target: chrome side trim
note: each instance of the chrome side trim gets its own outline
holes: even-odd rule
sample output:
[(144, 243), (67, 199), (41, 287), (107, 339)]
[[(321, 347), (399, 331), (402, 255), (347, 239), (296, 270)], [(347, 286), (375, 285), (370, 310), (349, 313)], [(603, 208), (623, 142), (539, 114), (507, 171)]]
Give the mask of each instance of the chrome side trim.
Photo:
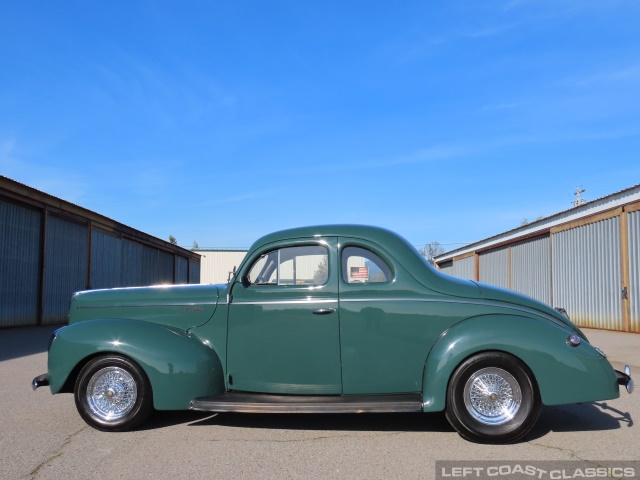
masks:
[(125, 304), (103, 305), (81, 305), (76, 307), (76, 309), (96, 309), (119, 308), (136, 308), (159, 307), (184, 307), (206, 305), (216, 305), (218, 302), (198, 302), (196, 303), (166, 304)]
[(316, 304), (339, 303), (337, 299), (334, 300), (330, 299), (310, 299), (308, 300), (299, 300), (277, 301), (251, 301), (247, 302), (241, 301), (231, 301), (231, 305), (276, 305), (299, 304), (310, 304), (308, 305)]
[(258, 394), (237, 392), (232, 392), (217, 396), (194, 399), (191, 403), (190, 409), (196, 411), (220, 412), (263, 413), (356, 413), (375, 412), (379, 413), (396, 412), (421, 412), (423, 408), (421, 395), (417, 394), (385, 395), (330, 395), (322, 396)]

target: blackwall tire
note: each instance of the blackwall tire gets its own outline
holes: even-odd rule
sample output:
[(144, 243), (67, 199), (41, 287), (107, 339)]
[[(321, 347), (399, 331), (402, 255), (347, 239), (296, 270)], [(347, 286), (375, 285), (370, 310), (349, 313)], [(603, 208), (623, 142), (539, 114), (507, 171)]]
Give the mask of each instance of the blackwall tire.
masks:
[(539, 416), (541, 404), (539, 391), (534, 376), (526, 365), (517, 358), (502, 352), (484, 352), (466, 359), (454, 372), (448, 384), (446, 418), (464, 439), (480, 443), (512, 443), (520, 441), (531, 431)]
[(84, 366), (76, 380), (74, 394), (77, 410), (86, 423), (96, 429), (103, 431), (121, 431), (133, 429), (144, 421), (153, 410), (152, 393), (150, 384), (143, 370), (134, 361), (119, 355), (106, 355), (93, 359)]

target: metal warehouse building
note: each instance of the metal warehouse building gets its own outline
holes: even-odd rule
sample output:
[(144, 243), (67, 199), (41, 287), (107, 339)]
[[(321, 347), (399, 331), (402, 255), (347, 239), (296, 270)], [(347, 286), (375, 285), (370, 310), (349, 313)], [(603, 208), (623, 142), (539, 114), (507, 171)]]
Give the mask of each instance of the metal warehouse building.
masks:
[(194, 253), (114, 221), (106, 217), (4, 177), (0, 175), (0, 327), (12, 327), (66, 323), (71, 294), (77, 290), (159, 284), (200, 283), (200, 256)]
[(528, 295), (556, 307), (563, 307), (578, 326), (640, 333), (640, 184), (630, 188), (449, 252), (435, 258), (436, 264), (443, 272), (460, 277), (505, 287)]
[(239, 266), (247, 253), (247, 249), (229, 249), (220, 248), (216, 249), (207, 249), (194, 251), (201, 256), (201, 268), (200, 283), (205, 284), (220, 284), (227, 283), (229, 276), (229, 272), (233, 271), (233, 268)]

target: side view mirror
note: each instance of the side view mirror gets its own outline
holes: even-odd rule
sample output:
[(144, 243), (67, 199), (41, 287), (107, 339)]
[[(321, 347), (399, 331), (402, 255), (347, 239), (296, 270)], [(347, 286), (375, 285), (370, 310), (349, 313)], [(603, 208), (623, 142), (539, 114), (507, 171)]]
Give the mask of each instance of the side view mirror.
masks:
[(232, 271), (229, 272), (228, 275), (227, 283), (230, 282), (231, 279), (234, 275), (235, 277), (236, 270), (236, 266), (234, 266)]

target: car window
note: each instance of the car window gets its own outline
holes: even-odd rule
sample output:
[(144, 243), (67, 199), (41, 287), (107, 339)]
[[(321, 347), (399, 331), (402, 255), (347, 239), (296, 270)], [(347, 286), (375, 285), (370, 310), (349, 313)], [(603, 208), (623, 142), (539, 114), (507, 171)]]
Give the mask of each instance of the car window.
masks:
[(297, 247), (289, 247), (272, 251), (263, 255), (254, 263), (249, 272), (248, 279), (251, 284), (258, 285), (320, 285), (325, 284), (328, 278), (328, 252), (325, 246), (301, 246)]
[(342, 268), (343, 280), (348, 283), (354, 284), (363, 283), (379, 283), (388, 282), (392, 280), (391, 268), (377, 255), (369, 250), (363, 248), (350, 246), (343, 249), (342, 254)]

